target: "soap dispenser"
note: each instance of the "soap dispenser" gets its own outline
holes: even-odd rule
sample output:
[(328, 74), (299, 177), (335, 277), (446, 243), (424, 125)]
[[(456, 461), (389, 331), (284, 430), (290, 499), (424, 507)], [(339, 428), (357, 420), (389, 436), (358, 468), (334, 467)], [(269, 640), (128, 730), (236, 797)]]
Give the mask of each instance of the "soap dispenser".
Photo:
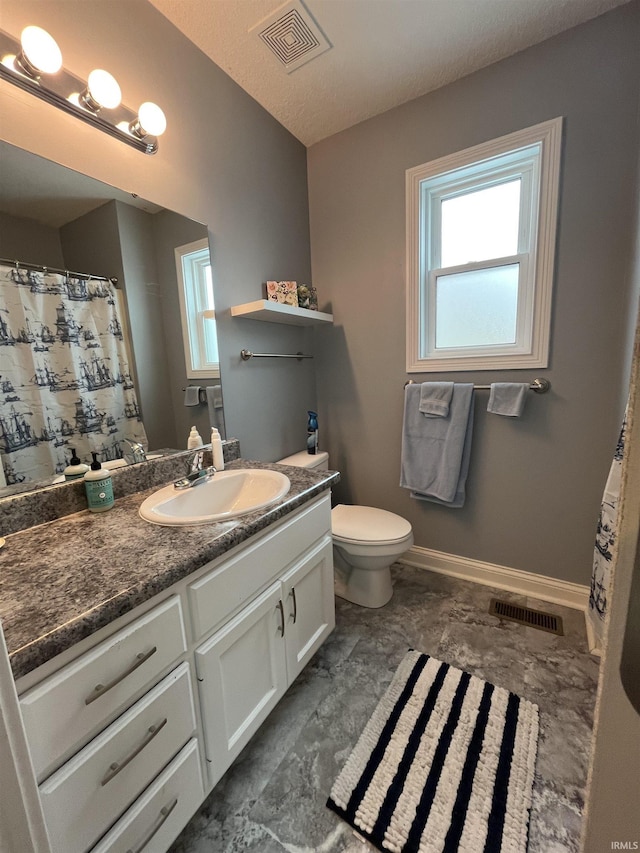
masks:
[(65, 481), (69, 481), (82, 478), (87, 471), (89, 471), (89, 465), (82, 463), (81, 459), (78, 457), (74, 448), (70, 448), (72, 454), (69, 463), (64, 469), (63, 473)]
[(211, 439), (213, 462), (213, 467), (218, 471), (224, 470), (224, 457), (221, 437), (218, 429), (212, 426), (211, 431)]
[(198, 431), (195, 425), (191, 427), (191, 429), (187, 443), (187, 450), (193, 450), (203, 446), (203, 442), (201, 436)]
[(103, 469), (97, 458), (97, 453), (92, 452), (93, 461), (89, 470), (84, 474), (85, 488), (88, 504), (88, 509), (93, 512), (100, 512), (108, 510), (112, 508), (114, 504), (114, 500), (112, 479), (110, 473), (107, 469)]

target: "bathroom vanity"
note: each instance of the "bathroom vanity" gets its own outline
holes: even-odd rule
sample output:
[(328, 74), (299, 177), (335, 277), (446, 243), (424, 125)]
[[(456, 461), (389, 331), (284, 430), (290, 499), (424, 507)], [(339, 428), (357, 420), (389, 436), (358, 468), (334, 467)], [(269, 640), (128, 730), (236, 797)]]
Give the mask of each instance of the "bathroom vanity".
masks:
[[(280, 467), (291, 479), (290, 493), (267, 510), (218, 524), (177, 529), (152, 525), (139, 518), (136, 510), (149, 491), (123, 497), (112, 511), (97, 516), (84, 511), (10, 536), (0, 554), (0, 575), (4, 587), (2, 621), (16, 687), (17, 717), (24, 727), (32, 768), (20, 767), (21, 776), (31, 780), (34, 799), (41, 805), (52, 853), (79, 853), (83, 851), (165, 851), (333, 629), (335, 623), (329, 488), (338, 474)], [(238, 461), (236, 467), (261, 464)]]

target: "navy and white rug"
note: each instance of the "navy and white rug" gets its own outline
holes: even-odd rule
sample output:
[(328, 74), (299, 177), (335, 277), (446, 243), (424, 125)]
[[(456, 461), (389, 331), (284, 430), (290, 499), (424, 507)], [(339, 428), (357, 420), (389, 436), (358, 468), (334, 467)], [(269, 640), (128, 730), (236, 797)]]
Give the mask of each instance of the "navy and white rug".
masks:
[(404, 658), (333, 787), (327, 805), (380, 850), (401, 853), (455, 853), (526, 853), (529, 821), (538, 737), (538, 706), (514, 694), (419, 652), (411, 651)]

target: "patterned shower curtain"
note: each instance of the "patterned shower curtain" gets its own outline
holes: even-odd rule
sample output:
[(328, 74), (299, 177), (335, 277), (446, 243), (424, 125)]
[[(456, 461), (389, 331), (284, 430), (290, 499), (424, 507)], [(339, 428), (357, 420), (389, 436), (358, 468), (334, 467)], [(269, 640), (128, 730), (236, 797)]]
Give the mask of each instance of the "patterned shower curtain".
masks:
[(626, 411), (621, 430), (603, 495), (596, 532), (589, 602), (587, 617), (594, 635), (596, 649), (602, 650), (604, 638), (613, 564), (617, 540), (617, 520), (621, 478), (622, 463), (624, 454), (626, 423)]
[(44, 479), (61, 472), (68, 463), (73, 447), (83, 462), (91, 462), (91, 452), (97, 452), (100, 462), (121, 458), (128, 449), (124, 437), (148, 446), (129, 366), (115, 290), (110, 282), (94, 280), (0, 264), (0, 451), (8, 485)]

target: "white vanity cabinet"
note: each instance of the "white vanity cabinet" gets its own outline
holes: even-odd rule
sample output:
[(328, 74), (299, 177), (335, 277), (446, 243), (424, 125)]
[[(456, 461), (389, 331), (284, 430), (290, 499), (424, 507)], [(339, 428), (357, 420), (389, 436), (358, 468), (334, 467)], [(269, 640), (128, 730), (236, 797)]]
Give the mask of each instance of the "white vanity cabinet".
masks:
[[(302, 554), (298, 554), (271, 584), (195, 650), (195, 661), (203, 720), (205, 752), (211, 785), (215, 785), (335, 626), (332, 549), (331, 538), (324, 525), (324, 532)], [(327, 503), (317, 504), (300, 517), (297, 523), (316, 534), (329, 507)], [(213, 594), (212, 586), (223, 579), (215, 574), (196, 585), (209, 596)], [(257, 564), (255, 576), (264, 564), (259, 550), (252, 555)], [(268, 550), (285, 531), (276, 531), (273, 542), (264, 542)]]
[(117, 621), (111, 633), (108, 627), (44, 665), (29, 676), (18, 700), (52, 853), (164, 853), (335, 625), (332, 548), (330, 529), (330, 495), (328, 491), (169, 588)]

